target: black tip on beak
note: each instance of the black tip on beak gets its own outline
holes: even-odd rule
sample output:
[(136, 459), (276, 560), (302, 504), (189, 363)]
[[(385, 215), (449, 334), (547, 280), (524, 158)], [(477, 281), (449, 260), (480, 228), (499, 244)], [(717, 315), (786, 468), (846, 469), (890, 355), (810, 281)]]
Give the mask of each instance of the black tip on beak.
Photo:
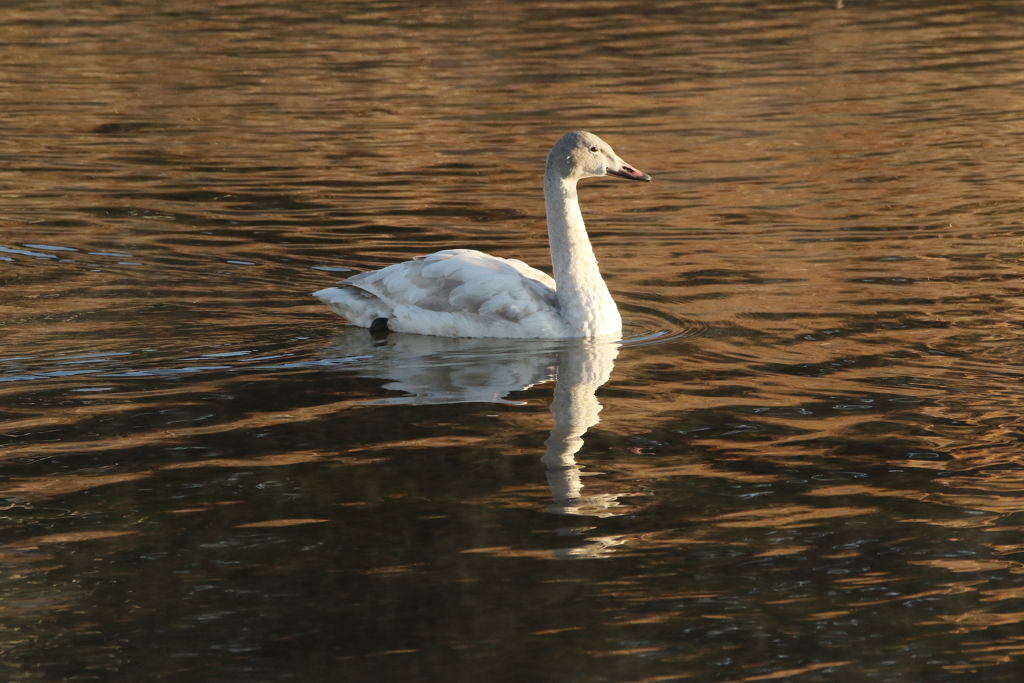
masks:
[(623, 164), (621, 168), (617, 169), (608, 169), (606, 173), (608, 175), (622, 178), (632, 180), (651, 182), (652, 180), (651, 176), (638, 170), (627, 164)]

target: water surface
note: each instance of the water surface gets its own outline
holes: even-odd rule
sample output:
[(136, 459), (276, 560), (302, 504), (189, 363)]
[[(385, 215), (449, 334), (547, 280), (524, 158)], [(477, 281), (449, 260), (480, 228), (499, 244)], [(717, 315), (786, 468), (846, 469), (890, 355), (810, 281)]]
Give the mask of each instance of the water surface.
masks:
[[(1021, 419), (1024, 224), (1020, 157), (1024, 18), (1017, 3), (833, 2), (338, 3), (315, 7), (276, 0), (157, 3), (7, 2), (0, 31), (0, 490), (0, 669), (9, 681), (653, 681), (1019, 681), (1024, 651), (1024, 478)], [(570, 129), (595, 131), (656, 182), (586, 181), (580, 196), (603, 272), (628, 324), (624, 344), (444, 340), (395, 335), (380, 343), (334, 316), (308, 293), (354, 273), (446, 247), (473, 247), (548, 269), (540, 179), (547, 148)]]

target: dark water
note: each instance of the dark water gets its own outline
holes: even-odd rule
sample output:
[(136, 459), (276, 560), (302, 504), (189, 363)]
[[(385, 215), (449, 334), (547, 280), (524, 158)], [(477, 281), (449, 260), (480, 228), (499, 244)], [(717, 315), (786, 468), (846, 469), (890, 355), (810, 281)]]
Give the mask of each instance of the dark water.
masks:
[[(1018, 682), (1024, 669), (1024, 473), (1021, 418), (1024, 338), (1022, 184), (1024, 12), (1018, 2), (449, 2), (9, 2), (0, 11), (0, 567), (0, 679), (31, 682), (568, 681)], [(624, 345), (447, 340), (396, 336), (377, 344), (307, 295), (345, 275), (444, 247), (473, 247), (547, 268), (540, 175), (547, 148), (567, 129), (596, 131), (628, 161), (656, 177), (651, 186), (590, 180), (581, 197), (601, 266), (628, 323)]]

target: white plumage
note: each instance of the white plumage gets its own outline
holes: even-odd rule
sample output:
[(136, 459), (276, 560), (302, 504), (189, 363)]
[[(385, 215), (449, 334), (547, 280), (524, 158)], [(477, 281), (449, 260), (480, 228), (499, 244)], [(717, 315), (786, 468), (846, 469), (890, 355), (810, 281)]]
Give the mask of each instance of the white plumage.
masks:
[(376, 319), (385, 318), (390, 331), (452, 337), (553, 338), (614, 336), (621, 332), (621, 318), (600, 274), (579, 209), (575, 185), (580, 178), (609, 175), (648, 182), (651, 178), (625, 163), (598, 137), (586, 132), (567, 133), (549, 152), (545, 176), (545, 196), (554, 278), (518, 260), (499, 258), (474, 250), (454, 248), (351, 277), (334, 287), (317, 291), (313, 295), (354, 324), (368, 328)]
[(377, 318), (389, 318), (389, 329), (439, 336), (454, 337), (561, 338), (562, 323), (557, 314), (555, 282), (550, 276), (517, 260), (498, 258), (469, 248), (443, 251), (348, 278), (340, 288), (328, 288), (313, 294), (334, 311), (359, 326), (368, 327)]

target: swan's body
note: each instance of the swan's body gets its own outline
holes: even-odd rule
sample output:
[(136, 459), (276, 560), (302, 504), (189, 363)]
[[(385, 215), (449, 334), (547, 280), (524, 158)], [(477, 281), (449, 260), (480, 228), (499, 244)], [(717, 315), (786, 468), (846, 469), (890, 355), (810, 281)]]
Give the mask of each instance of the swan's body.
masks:
[(651, 178), (625, 163), (599, 137), (582, 131), (565, 134), (549, 153), (544, 179), (546, 211), (554, 278), (517, 260), (500, 258), (469, 249), (447, 250), (348, 278), (337, 287), (320, 290), (313, 295), (354, 324), (367, 327), (384, 318), (390, 331), (453, 337), (560, 338), (616, 336), (621, 332), (621, 318), (602, 278), (581, 215), (575, 186), (581, 178), (609, 175), (648, 182)]

